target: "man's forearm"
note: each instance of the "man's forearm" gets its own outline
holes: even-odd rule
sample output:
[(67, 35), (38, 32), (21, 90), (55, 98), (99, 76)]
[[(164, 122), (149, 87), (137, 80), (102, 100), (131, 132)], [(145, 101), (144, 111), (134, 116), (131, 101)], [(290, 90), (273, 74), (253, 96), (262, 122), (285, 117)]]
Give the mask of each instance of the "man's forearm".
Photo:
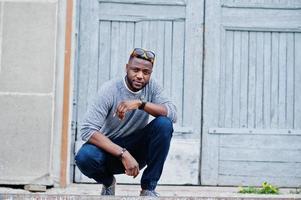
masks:
[(93, 144), (98, 147), (111, 154), (116, 157), (119, 156), (122, 151), (122, 147), (114, 143), (107, 137), (101, 133), (99, 132), (94, 132), (88, 141), (89, 143)]
[(126, 174), (135, 178), (139, 173), (139, 165), (137, 161), (135, 159), (127, 150), (123, 151), (123, 148), (118, 145), (114, 143), (107, 137), (99, 132), (96, 132), (90, 137), (89, 142), (92, 144), (102, 149), (112, 155), (120, 158), (121, 161), (124, 166)]
[[(116, 113), (119, 118), (119, 119), (123, 120), (125, 116), (125, 113), (131, 110), (133, 110), (137, 109), (142, 105), (142, 101), (138, 100), (132, 100), (128, 101), (124, 101), (119, 104), (117, 108)], [(143, 110), (151, 115), (155, 117), (160, 116), (167, 116), (167, 109), (164, 105), (156, 104), (149, 102), (147, 102), (144, 107)]]
[(156, 104), (149, 102), (147, 102), (144, 107), (143, 110), (151, 115), (155, 117), (160, 116), (167, 116), (167, 109), (164, 105)]

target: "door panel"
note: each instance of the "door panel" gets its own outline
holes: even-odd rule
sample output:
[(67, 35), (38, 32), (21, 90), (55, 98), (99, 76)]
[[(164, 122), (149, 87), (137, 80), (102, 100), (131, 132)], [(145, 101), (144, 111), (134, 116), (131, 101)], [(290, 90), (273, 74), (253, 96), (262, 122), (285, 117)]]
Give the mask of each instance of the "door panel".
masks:
[[(74, 104), (76, 127), (74, 131), (78, 130), (86, 110), (98, 88), (107, 80), (125, 75), (125, 65), (133, 47), (140, 47), (153, 50), (156, 54), (156, 58), (153, 76), (164, 88), (176, 105), (178, 110), (178, 121), (175, 125), (175, 131), (166, 165), (160, 183), (179, 184), (198, 184), (200, 147), (200, 137), (201, 123), (200, 119), (201, 107), (201, 89), (193, 93), (189, 91), (191, 86), (197, 85), (201, 88), (202, 82), (201, 78), (202, 32), (200, 28), (203, 17), (203, 7), (202, 1), (192, 0), (188, 2), (178, 0), (168, 1), (160, 0), (152, 1), (130, 0), (126, 1), (108, 0), (77, 1), (79, 2), (79, 31), (77, 67), (76, 94)], [(90, 182), (91, 180), (85, 177), (76, 168), (75, 177), (75, 182)], [(118, 176), (118, 182), (139, 182), (139, 178), (134, 180), (125, 176)], [(82, 144), (79, 133), (76, 131), (76, 151)], [(190, 120), (192, 114), (199, 119)]]
[[(221, 1), (206, 1), (206, 19), (205, 44), (206, 48), (204, 92), (204, 114), (202, 154), (201, 184), (212, 185), (260, 185), (264, 180), (280, 186), (297, 186), (300, 181), (301, 175), (299, 171), (294, 171), (301, 161), (299, 156), (294, 158), (301, 153), (298, 145), (291, 145), (292, 140), (299, 141), (301, 137), (300, 123), (301, 119), (298, 113), (300, 109), (300, 96), (297, 91), (301, 84), (300, 80), (301, 72), (298, 66), (300, 59), (301, 16), (300, 3), (296, 1), (277, 1), (265, 0), (261, 1), (243, 0), (238, 1), (223, 0)], [(289, 159), (280, 157), (285, 151)], [(269, 158), (264, 156), (268, 152)]]

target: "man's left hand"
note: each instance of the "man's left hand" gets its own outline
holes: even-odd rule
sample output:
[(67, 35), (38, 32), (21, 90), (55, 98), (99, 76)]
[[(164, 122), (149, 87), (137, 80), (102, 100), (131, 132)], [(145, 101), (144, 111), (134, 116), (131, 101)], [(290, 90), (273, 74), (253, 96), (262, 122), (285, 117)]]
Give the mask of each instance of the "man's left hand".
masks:
[(116, 113), (119, 119), (122, 120), (125, 118), (126, 111), (127, 112), (131, 110), (138, 109), (142, 102), (139, 100), (131, 100), (129, 101), (122, 101), (117, 107)]

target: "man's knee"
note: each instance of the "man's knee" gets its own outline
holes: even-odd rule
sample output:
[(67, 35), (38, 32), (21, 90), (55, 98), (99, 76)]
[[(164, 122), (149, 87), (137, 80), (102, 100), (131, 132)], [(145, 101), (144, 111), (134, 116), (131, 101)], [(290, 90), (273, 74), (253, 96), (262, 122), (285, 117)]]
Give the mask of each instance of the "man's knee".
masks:
[(96, 167), (97, 166), (101, 166), (101, 162), (105, 159), (105, 155), (100, 155), (99, 149), (95, 146), (90, 144), (84, 144), (80, 149), (76, 155), (75, 158), (75, 162), (76, 164), (83, 173), (88, 172), (92, 172), (90, 171), (97, 170)]
[(170, 138), (172, 136), (173, 130), (173, 124), (171, 120), (168, 117), (160, 116), (156, 118), (154, 122), (154, 125), (158, 132), (160, 132), (160, 135), (166, 137), (166, 138)]
[(87, 153), (81, 148), (77, 153), (75, 157), (75, 161), (76, 165), (80, 168), (86, 163), (87, 163), (87, 160), (89, 160), (88, 156), (86, 155)]
[(173, 124), (171, 120), (167, 117), (163, 116), (158, 116), (160, 117), (156, 117), (154, 120), (155, 125), (160, 128), (164, 128), (164, 129), (172, 131), (173, 129)]

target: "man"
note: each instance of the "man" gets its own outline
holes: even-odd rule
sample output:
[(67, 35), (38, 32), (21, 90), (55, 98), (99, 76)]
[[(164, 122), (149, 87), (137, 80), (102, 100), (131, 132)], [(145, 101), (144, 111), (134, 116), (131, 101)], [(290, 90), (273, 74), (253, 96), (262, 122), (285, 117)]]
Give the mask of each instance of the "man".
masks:
[[(139, 48), (135, 48), (130, 56), (126, 69), (126, 77), (116, 80), (112, 80), (102, 85), (93, 103), (88, 109), (82, 125), (81, 132), (82, 139), (87, 142), (82, 146), (75, 157), (76, 163), (81, 172), (99, 183), (103, 184), (101, 195), (115, 195), (115, 187), (116, 181), (113, 174), (120, 174), (124, 173), (135, 178), (143, 167), (147, 166), (141, 178), (141, 196), (159, 196), (155, 191), (157, 183), (160, 178), (165, 160), (168, 153), (173, 130), (172, 122), (176, 122), (176, 108), (168, 98), (164, 96), (162, 88), (151, 78), (155, 56), (153, 52)], [(155, 117), (148, 125), (149, 114)]]

